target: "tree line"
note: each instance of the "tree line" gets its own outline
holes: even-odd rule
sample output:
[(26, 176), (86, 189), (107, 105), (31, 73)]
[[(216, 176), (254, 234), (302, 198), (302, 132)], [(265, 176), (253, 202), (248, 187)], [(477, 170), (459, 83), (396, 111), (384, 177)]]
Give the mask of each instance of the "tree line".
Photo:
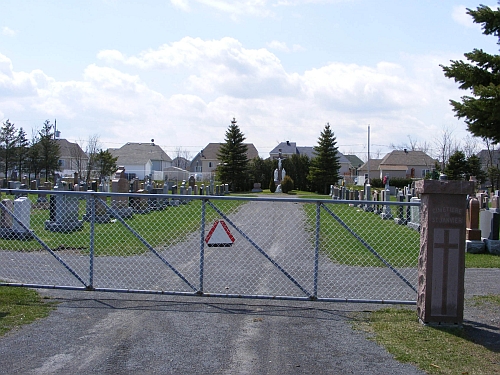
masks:
[[(318, 140), (318, 145), (313, 148), (314, 157), (310, 158), (306, 155), (295, 154), (283, 160), (283, 167), (286, 171), (286, 175), (281, 185), (285, 187), (284, 193), (293, 189), (318, 192), (324, 194), (328, 194), (330, 185), (338, 183), (340, 167), (338, 149), (333, 131), (327, 122)], [(246, 159), (248, 148), (244, 143), (245, 137), (236, 123), (234, 118), (225, 134), (225, 141), (219, 149), (218, 157), (221, 162), (216, 171), (217, 179), (222, 182), (229, 183), (231, 190), (236, 192), (251, 190), (253, 183), (257, 182), (261, 183), (263, 188), (271, 187), (274, 183), (273, 171), (278, 167), (278, 160), (264, 159), (257, 157), (251, 160)]]
[[(62, 170), (61, 159), (61, 152), (59, 144), (55, 137), (55, 127), (48, 119), (44, 122), (41, 129), (32, 131), (32, 135), (29, 140), (26, 133), (22, 126), (18, 129), (7, 118), (0, 129), (0, 167), (6, 180), (16, 175), (16, 180), (21, 180), (22, 176), (27, 176), (29, 181), (33, 179), (45, 179), (45, 181), (53, 180), (53, 174)], [(88, 139), (90, 140), (85, 153), (71, 151), (70, 158), (74, 164), (71, 169), (76, 170), (81, 178), (87, 182), (96, 177), (108, 176), (115, 171), (117, 158), (113, 157), (109, 152), (97, 147), (99, 143), (97, 136), (93, 136)], [(78, 145), (74, 144), (75, 148), (81, 149)]]

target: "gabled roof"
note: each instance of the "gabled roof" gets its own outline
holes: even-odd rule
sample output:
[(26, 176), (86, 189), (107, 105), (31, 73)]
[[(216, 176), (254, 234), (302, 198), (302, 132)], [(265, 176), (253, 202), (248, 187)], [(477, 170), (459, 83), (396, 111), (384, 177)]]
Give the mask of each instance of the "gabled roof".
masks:
[(313, 147), (297, 147), (297, 154), (301, 155), (305, 155), (309, 157), (309, 159), (314, 158)]
[[(306, 146), (296, 146), (296, 142), (285, 141), (279, 144), (272, 150), (269, 153), (271, 157), (279, 155), (280, 149), (283, 156), (296, 154), (301, 155), (306, 155), (311, 159), (315, 157), (314, 152), (314, 147)], [(339, 156), (339, 163), (344, 164), (349, 164), (350, 162), (342, 153), (338, 152)]]
[(354, 155), (344, 155), (350, 163), (354, 168), (358, 168), (362, 166), (363, 164), (363, 162), (358, 156)]
[(270, 151), (270, 155), (277, 155), (279, 154), (279, 150), (281, 149), (282, 155), (289, 155), (298, 154), (297, 149), (296, 142), (292, 142), (286, 141), (287, 142), (282, 142), (276, 146), (273, 150)]
[(59, 145), (60, 155), (61, 158), (82, 158), (86, 159), (88, 158), (84, 151), (81, 148), (77, 143), (72, 143), (65, 139), (56, 139), (55, 142)]
[(380, 163), (380, 168), (383, 169), (387, 166), (391, 165), (408, 166), (426, 166), (433, 167), (437, 160), (432, 158), (422, 151), (414, 151), (394, 150), (383, 158)]
[(480, 158), (482, 166), (485, 167), (490, 166), (491, 163), (490, 158), (490, 151), (493, 160), (493, 165), (495, 165), (500, 162), (500, 150), (491, 150), (491, 151), (486, 150), (482, 150), (476, 155)]
[[(210, 143), (202, 150), (201, 155), (203, 159), (210, 160), (218, 160), (218, 155), (219, 149), (222, 143)], [(258, 156), (258, 151), (252, 143), (244, 143), (247, 147), (247, 158), (250, 160)], [(198, 157), (200, 157), (200, 153), (193, 159), (194, 161)]]
[(369, 161), (364, 163), (359, 169), (359, 171), (368, 171), (368, 165), (371, 172), (379, 169), (379, 166), (382, 159), (370, 159)]
[(149, 160), (154, 161), (162, 161), (171, 162), (171, 158), (161, 149), (161, 147), (152, 143), (128, 143), (117, 149), (107, 149), (114, 157), (118, 157), (117, 163), (121, 165), (145, 165)]

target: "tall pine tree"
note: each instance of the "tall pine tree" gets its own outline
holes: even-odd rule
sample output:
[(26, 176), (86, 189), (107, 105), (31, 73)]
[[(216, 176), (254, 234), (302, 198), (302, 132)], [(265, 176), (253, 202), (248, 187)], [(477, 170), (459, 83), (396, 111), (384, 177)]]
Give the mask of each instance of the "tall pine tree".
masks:
[(333, 132), (330, 127), (329, 123), (327, 123), (320, 136), (318, 141), (318, 145), (313, 148), (313, 152), (314, 156), (311, 161), (308, 178), (314, 191), (325, 194), (329, 194), (329, 186), (338, 182), (340, 166), (339, 160), (338, 149), (336, 145), (336, 139)]
[(6, 178), (9, 178), (9, 171), (13, 170), (15, 166), (16, 158), (16, 153), (17, 133), (14, 124), (7, 119), (3, 124), (3, 125), (0, 129), (0, 159), (3, 165), (4, 174)]
[(48, 181), (49, 177), (56, 171), (60, 169), (59, 165), (60, 151), (59, 145), (54, 138), (53, 125), (47, 120), (46, 120), (41, 131), (39, 131), (39, 139), (38, 143), (39, 147), (40, 162), (41, 166), (45, 171), (45, 180)]
[(247, 189), (248, 163), (247, 153), (248, 149), (247, 145), (243, 143), (245, 139), (244, 135), (237, 126), (237, 122), (234, 117), (230, 125), (225, 134), (225, 143), (222, 143), (217, 156), (221, 163), (217, 169), (217, 178), (223, 183), (229, 183), (230, 187), (232, 191), (243, 191)]
[[(500, 56), (488, 54), (479, 48), (464, 54), (468, 62), (452, 60), (450, 66), (442, 66), (446, 77), (451, 78), (460, 84), (459, 89), (470, 90), (472, 96), (466, 95), (461, 97), (461, 101), (449, 100), (457, 118), (464, 118), (470, 132), (475, 136), (491, 140), (495, 143), (500, 143)], [(500, 8), (493, 10), (487, 6), (481, 5), (475, 10), (467, 9), (467, 13), (472, 17), (475, 23), (482, 24), (483, 34), (488, 35), (500, 36)]]

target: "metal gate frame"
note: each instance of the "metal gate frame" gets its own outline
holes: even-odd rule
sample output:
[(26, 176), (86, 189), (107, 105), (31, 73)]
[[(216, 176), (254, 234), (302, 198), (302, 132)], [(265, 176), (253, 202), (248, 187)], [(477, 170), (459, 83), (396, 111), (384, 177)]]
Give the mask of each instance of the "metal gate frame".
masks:
[[(0, 282), (0, 286), (24, 287), (92, 291), (176, 295), (260, 299), (299, 300), (334, 302), (374, 303), (415, 305), (417, 301), (399, 300), (389, 300), (334, 298), (328, 298), (318, 297), (318, 269), (320, 242), (320, 213), (322, 209), (326, 212), (375, 257), (379, 260), (410, 288), (417, 294), (416, 289), (407, 279), (337, 215), (324, 204), (346, 204), (410, 206), (420, 206), (419, 202), (382, 202), (351, 200), (337, 200), (286, 198), (242, 197), (198, 196), (163, 194), (139, 194), (56, 191), (36, 191), (42, 194), (69, 194), (90, 196), (91, 202), (91, 211), (89, 245), (89, 279), (88, 283), (32, 231), (33, 238), (72, 275), (81, 283), (83, 287)], [(275, 201), (295, 203), (316, 203), (316, 210), (313, 291), (307, 290), (287, 271), (214, 204), (211, 200), (269, 201)], [(215, 293), (204, 293), (203, 288), (204, 279), (205, 217), (207, 204), (248, 242), (306, 296), (295, 296), (243, 295)], [(166, 259), (160, 254), (111, 207), (100, 196), (108, 197), (113, 195), (146, 198), (175, 198), (185, 200), (202, 200), (200, 228), (199, 288), (194, 285)], [(178, 277), (194, 291), (192, 293), (176, 291), (120, 289), (112, 288), (97, 288), (93, 286), (94, 271), (94, 233), (96, 206), (96, 199), (116, 219), (152, 253)], [(12, 217), (25, 231), (29, 230), (21, 220), (8, 210), (4, 204), (0, 201), (0, 209)], [(28, 190), (22, 190), (0, 189), (8, 194), (29, 194), (34, 192)]]

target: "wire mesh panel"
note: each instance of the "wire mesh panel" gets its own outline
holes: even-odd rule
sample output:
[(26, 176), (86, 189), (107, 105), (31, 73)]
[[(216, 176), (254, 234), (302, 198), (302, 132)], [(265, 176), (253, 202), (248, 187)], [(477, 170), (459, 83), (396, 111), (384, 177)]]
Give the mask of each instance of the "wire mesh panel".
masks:
[[(376, 212), (370, 202), (300, 199), (199, 196), (46, 191), (35, 194), (25, 191), (17, 196), (7, 189), (2, 195), (0, 231), (0, 280), (3, 285), (29, 284), (44, 287), (66, 287), (96, 290), (108, 290), (270, 298), (415, 301), (416, 270), (419, 247), (419, 233), (396, 220), (401, 211), (399, 205), (388, 207), (394, 217), (388, 218)], [(409, 204), (401, 203), (405, 213)]]

